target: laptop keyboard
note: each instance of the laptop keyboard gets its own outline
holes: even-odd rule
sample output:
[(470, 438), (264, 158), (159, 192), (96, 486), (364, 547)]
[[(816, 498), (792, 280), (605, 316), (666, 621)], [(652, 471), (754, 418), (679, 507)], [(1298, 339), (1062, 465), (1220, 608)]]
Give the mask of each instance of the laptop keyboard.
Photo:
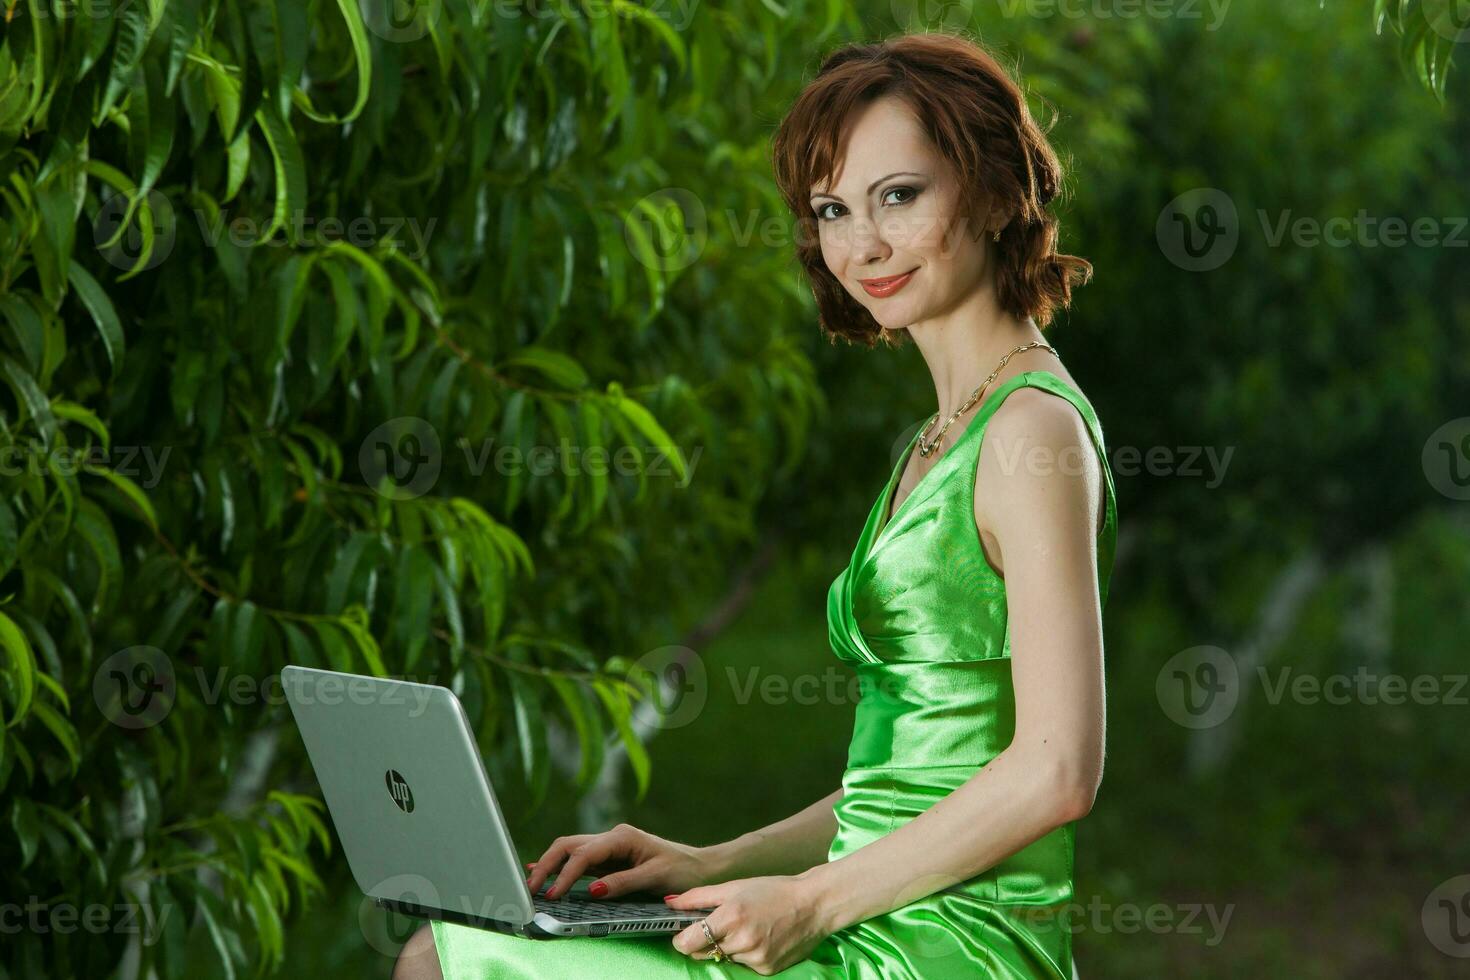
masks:
[(667, 918), (672, 915), (687, 914), (687, 910), (673, 910), (661, 902), (602, 902), (562, 899), (550, 900), (540, 897), (533, 897), (535, 911), (549, 913), (564, 921), (574, 921), (616, 919), (638, 919)]

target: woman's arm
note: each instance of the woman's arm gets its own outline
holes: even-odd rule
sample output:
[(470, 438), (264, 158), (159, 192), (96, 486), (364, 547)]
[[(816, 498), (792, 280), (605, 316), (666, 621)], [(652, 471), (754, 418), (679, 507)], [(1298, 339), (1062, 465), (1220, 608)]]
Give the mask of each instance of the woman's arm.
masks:
[(1001, 546), (1011, 638), (1016, 720), (1013, 741), (986, 766), (932, 807), (873, 843), (797, 876), (827, 933), (885, 913), (980, 874), (1052, 830), (1084, 816), (1090, 809), (1102, 773), (1104, 734), (1103, 654), (1095, 534), (1103, 485), (1100, 466), (1089, 435), (1073, 407), (1052, 395), (1017, 391), (991, 420), (981, 449), (977, 480), (984, 486), (985, 522)]
[(701, 849), (714, 870), (711, 883), (764, 875), (795, 875), (826, 862), (829, 847), (838, 829), (833, 807), (843, 796), (843, 789), (839, 789), (797, 813), (769, 826), (749, 832), (729, 841)]

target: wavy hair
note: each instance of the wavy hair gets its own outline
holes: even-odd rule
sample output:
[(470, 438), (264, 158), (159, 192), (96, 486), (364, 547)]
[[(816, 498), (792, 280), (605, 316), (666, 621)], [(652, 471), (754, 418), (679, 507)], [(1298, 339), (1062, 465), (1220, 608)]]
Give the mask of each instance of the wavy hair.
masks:
[(978, 206), (987, 202), (1009, 218), (996, 244), (996, 290), (1001, 308), (1020, 319), (1030, 317), (1044, 330), (1057, 310), (1069, 306), (1072, 286), (1086, 284), (1093, 272), (1089, 261), (1057, 252), (1058, 221), (1046, 208), (1062, 189), (1063, 170), (1045, 134), (1056, 121), (1055, 114), (1044, 129), (1032, 118), (1021, 86), (980, 42), (965, 36), (937, 32), (902, 35), (879, 42), (847, 44), (828, 55), (779, 125), (772, 142), (773, 169), (778, 188), (797, 221), (796, 252), (816, 300), (821, 327), (833, 344), (838, 336), (871, 348), (880, 340), (893, 347), (909, 339), (907, 329), (887, 330), (833, 276), (822, 259), (817, 220), (808, 202), (813, 185), (831, 179), (846, 147), (845, 124), (854, 110), (891, 93), (904, 99), (916, 114), (938, 152), (954, 167), (960, 184), (960, 219), (975, 221)]

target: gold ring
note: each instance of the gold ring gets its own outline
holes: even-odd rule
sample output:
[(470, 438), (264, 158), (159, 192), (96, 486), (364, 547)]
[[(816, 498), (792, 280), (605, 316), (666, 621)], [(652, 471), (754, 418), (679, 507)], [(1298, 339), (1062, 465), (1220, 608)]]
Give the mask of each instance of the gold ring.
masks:
[(728, 959), (728, 956), (719, 945), (712, 933), (707, 923), (707, 919), (701, 919), (700, 924), (710, 944), (713, 949), (712, 958), (714, 962), (719, 963)]

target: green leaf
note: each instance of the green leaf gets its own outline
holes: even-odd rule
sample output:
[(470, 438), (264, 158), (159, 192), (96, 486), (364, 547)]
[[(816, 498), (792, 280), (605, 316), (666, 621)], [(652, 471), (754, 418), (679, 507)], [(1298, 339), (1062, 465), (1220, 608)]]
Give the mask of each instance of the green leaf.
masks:
[(87, 857), (98, 880), (105, 884), (108, 880), (107, 872), (91, 836), (72, 815), (57, 807), (44, 803), (37, 804), (41, 813), (60, 826), (75, 840), (79, 848)]
[(257, 875), (252, 878), (246, 893), (247, 904), (253, 921), (256, 925), (260, 959), (258, 972), (263, 975), (274, 972), (284, 958), (284, 931), (280, 916), (261, 876)]
[(105, 119), (119, 98), (131, 87), (136, 69), (154, 29), (157, 25), (140, 3), (134, 2), (121, 5), (116, 14), (118, 22), (109, 75), (104, 91), (103, 99), (96, 116), (97, 121)]
[(336, 125), (356, 119), (365, 107), (369, 96), (373, 65), (369, 38), (357, 0), (336, 0), (349, 34), (357, 76), (355, 101), (347, 114), (341, 117), (328, 113), (323, 113), (317, 110), (306, 93), (299, 88), (292, 90), (293, 101), (308, 117), (318, 122)]
[(154, 59), (143, 62), (131, 92), (128, 105), (130, 164), (137, 177), (139, 194), (146, 195), (158, 181), (172, 148), (176, 115), (176, 104), (166, 93), (163, 71)]
[(75, 729), (68, 720), (46, 701), (36, 700), (32, 707), (32, 713), (53, 735), (62, 746), (66, 753), (70, 767), (71, 774), (75, 776), (79, 769), (82, 752), (80, 739)]
[(579, 742), (580, 762), (576, 783), (578, 795), (584, 795), (591, 790), (600, 772), (605, 759), (604, 750), (605, 736), (600, 714), (585, 687), (578, 681), (553, 673), (547, 675), (547, 680), (560, 696), (574, 727)]
[(75, 238), (76, 215), (68, 173), (58, 173), (34, 190), (35, 200), (42, 233), (33, 240), (35, 266), (45, 301), (54, 308), (59, 304), (65, 289), (67, 263), (70, 259)]
[(245, 674), (252, 675), (259, 673), (263, 665), (266, 621), (254, 603), (248, 600), (242, 600), (237, 605), (231, 622), (230, 655), (229, 662)]
[(397, 565), (394, 573), (395, 593), (391, 619), (395, 648), (402, 651), (403, 663), (411, 668), (430, 635), (430, 617), (435, 593), (426, 585), (434, 578), (437, 569), (423, 548), (407, 544), (399, 551)]
[(330, 669), (341, 672), (356, 672), (354, 660), (348, 638), (343, 629), (339, 628), (334, 621), (322, 620), (312, 620), (310, 624), (324, 650)]
[[(214, 104), (216, 118), (222, 137), (228, 146), (240, 141), (241, 84), (221, 63), (195, 52), (194, 61), (203, 67), (206, 87)], [(234, 195), (226, 194), (226, 200)]]
[(51, 412), (51, 402), (35, 384), (35, 378), (12, 357), (0, 353), (0, 370), (18, 400), (31, 414), (31, 419), (41, 436), (41, 441), (48, 449), (56, 437), (56, 419)]
[(637, 402), (623, 394), (621, 387), (616, 381), (608, 384), (609, 403), (657, 448), (666, 453), (678, 479), (682, 482), (687, 482), (688, 476), (684, 460), (673, 440), (647, 409)]
[(112, 596), (110, 591), (116, 582), (120, 588), (123, 573), (121, 557), (114, 531), (104, 512), (91, 500), (83, 498), (80, 502), (72, 528), (92, 552), (97, 564), (98, 577), (90, 614), (95, 618), (108, 610)]
[(674, 54), (681, 76), (687, 69), (687, 54), (685, 46), (678, 34), (661, 13), (636, 3), (618, 4), (618, 12), (649, 28), (669, 49)]
[(443, 568), (434, 564), (434, 575), (435, 585), (449, 630), (451, 637), (451, 658), (454, 662), (458, 661), (465, 648), (465, 633), (462, 613), (456, 589)]
[(100, 443), (104, 451), (110, 450), (110, 434), (101, 420), (92, 410), (72, 402), (63, 400), (52, 401), (51, 408), (54, 416), (65, 421), (77, 423), (98, 437)]
[(294, 132), (283, 120), (273, 106), (267, 104), (261, 106), (255, 115), (271, 151), (275, 177), (275, 204), (271, 222), (259, 237), (262, 243), (272, 238), (278, 230), (287, 229), (288, 240), (293, 240), (294, 230), (290, 223), (291, 214), (304, 210), (307, 196), (307, 180), (302, 153)]
[(545, 727), (540, 702), (534, 685), (521, 671), (512, 669), (507, 672), (520, 753), (521, 769), (530, 793), (529, 808), (534, 811), (543, 803), (549, 783), (550, 769)]
[(15, 833), (20, 852), (20, 862), (17, 870), (24, 871), (34, 859), (37, 853), (41, 827), (34, 804), (28, 799), (21, 797), (13, 800), (11, 810), (11, 826)]
[(580, 364), (570, 356), (544, 347), (529, 346), (518, 349), (513, 356), (501, 363), (503, 368), (526, 366), (540, 372), (557, 385), (574, 390), (584, 388), (590, 382), (588, 376)]
[(222, 967), (222, 976), (227, 980), (235, 980), (236, 976), (233, 948), (239, 941), (234, 932), (221, 926), (219, 919), (224, 918), (215, 896), (206, 888), (200, 888), (197, 893), (199, 901), (197, 908), (204, 921)]
[(87, 466), (83, 469), (88, 473), (102, 478), (118, 489), (137, 510), (137, 514), (154, 531), (158, 531), (158, 523), (156, 513), (144, 491), (128, 477), (104, 467)]
[(82, 301), (92, 318), (103, 341), (114, 378), (120, 369), (124, 351), (124, 336), (120, 320), (109, 297), (98, 283), (75, 259), (70, 259), (68, 270), (68, 281)]
[(0, 313), (9, 322), (19, 350), (33, 375), (42, 371), (45, 341), (44, 327), (40, 315), (21, 293), (11, 292), (0, 296)]
[(386, 678), (387, 672), (382, 660), (379, 648), (368, 627), (368, 618), (365, 608), (360, 605), (354, 605), (347, 608), (338, 622), (354, 641), (358, 650), (373, 676)]
[(4, 724), (8, 729), (26, 717), (33, 705), (36, 683), (36, 661), (29, 641), (14, 621), (4, 613), (0, 611), (0, 647), (6, 654), (6, 668), (3, 675), (8, 690), (15, 705), (14, 715)]
[(594, 688), (606, 707), (626, 751), (635, 775), (637, 787), (636, 800), (641, 803), (649, 787), (651, 780), (651, 764), (646, 750), (631, 727), (631, 708), (626, 692), (608, 682), (594, 681)]
[(355, 532), (341, 549), (326, 583), (324, 608), (329, 612), (335, 613), (343, 610), (354, 596), (353, 587), (359, 575), (359, 568), (366, 561), (369, 569), (379, 549), (376, 536), (363, 532)]

